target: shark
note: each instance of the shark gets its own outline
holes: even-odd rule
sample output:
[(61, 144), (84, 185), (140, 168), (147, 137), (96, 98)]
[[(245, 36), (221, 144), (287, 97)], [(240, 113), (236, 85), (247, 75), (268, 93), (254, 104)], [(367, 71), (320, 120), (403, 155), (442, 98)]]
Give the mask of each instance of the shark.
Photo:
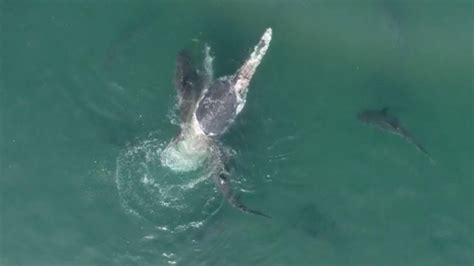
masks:
[(401, 122), (399, 118), (389, 113), (389, 107), (385, 107), (381, 109), (371, 110), (366, 110), (362, 111), (357, 114), (357, 118), (362, 122), (369, 125), (376, 127), (380, 130), (394, 134), (399, 136), (406, 140), (409, 143), (415, 146), (416, 149), (423, 154), (434, 164), (435, 162), (429, 153), (411, 133)]

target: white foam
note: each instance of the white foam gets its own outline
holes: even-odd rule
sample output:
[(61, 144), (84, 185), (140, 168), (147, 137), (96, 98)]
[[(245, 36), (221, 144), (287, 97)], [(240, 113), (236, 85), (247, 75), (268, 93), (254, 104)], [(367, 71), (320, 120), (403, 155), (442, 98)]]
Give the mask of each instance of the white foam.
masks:
[(170, 144), (165, 148), (161, 154), (161, 163), (172, 170), (178, 172), (184, 172), (196, 170), (200, 167), (207, 158), (209, 154), (208, 145), (208, 141), (205, 135), (198, 132), (196, 127), (186, 126), (183, 130), (182, 134), (176, 139), (170, 142)]
[[(186, 132), (187, 136), (180, 141), (174, 141), (165, 148), (159, 132), (150, 135), (146, 139), (126, 148), (117, 159), (117, 166), (115, 179), (122, 207), (127, 211), (137, 217), (152, 222), (161, 227), (156, 228), (160, 231), (165, 231), (172, 234), (192, 229), (201, 225), (201, 221), (205, 220), (218, 206), (219, 197), (212, 197), (216, 192), (212, 183), (205, 182), (211, 176), (207, 167), (202, 167), (210, 154), (212, 154), (212, 150), (207, 148), (207, 140), (194, 131)], [(198, 170), (192, 173), (183, 173), (194, 169)], [(163, 167), (164, 163), (173, 168)], [(199, 196), (208, 194), (209, 198)], [(175, 219), (178, 215), (181, 219)]]
[(210, 55), (210, 46), (206, 44), (204, 52), (205, 55), (204, 62), (203, 66), (205, 74), (204, 79), (204, 86), (205, 88), (208, 87), (213, 80), (214, 71), (213, 70), (213, 63), (214, 57)]

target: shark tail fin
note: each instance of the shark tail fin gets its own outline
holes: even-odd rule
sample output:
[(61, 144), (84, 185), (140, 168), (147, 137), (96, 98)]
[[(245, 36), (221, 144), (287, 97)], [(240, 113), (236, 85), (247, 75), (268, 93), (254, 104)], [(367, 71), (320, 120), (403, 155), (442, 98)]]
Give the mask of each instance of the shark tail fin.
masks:
[(217, 186), (222, 193), (225, 199), (229, 204), (242, 212), (249, 214), (252, 214), (268, 218), (272, 218), (270, 216), (264, 213), (257, 210), (251, 209), (242, 203), (239, 196), (235, 194), (232, 190), (229, 178), (230, 174), (227, 168), (227, 163), (228, 159), (225, 152), (218, 145), (214, 145), (215, 151), (213, 160), (215, 160), (214, 168), (212, 169), (214, 180)]
[(429, 152), (419, 143), (414, 139), (412, 138), (409, 140), (414, 144), (418, 151), (419, 151), (425, 155), (429, 159), (431, 164), (436, 165), (436, 161), (432, 158)]
[(252, 209), (249, 208), (242, 203), (240, 199), (240, 196), (235, 196), (229, 201), (232, 206), (245, 213), (250, 214), (261, 216), (266, 218), (271, 219), (272, 217), (260, 211)]
[(436, 166), (436, 160), (435, 160), (430, 156), (428, 154), (428, 157), (430, 161), (430, 163), (434, 166)]
[(436, 161), (434, 160), (430, 154), (431, 153), (428, 153), (424, 147), (418, 144), (416, 145), (418, 149), (419, 150), (429, 159), (431, 164), (434, 165), (436, 165)]

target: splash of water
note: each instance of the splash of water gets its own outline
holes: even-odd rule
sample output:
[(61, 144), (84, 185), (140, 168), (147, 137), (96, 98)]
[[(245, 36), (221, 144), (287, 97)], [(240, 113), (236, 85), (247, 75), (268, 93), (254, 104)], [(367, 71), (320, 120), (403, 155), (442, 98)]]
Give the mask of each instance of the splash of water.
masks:
[[(116, 182), (122, 206), (131, 213), (146, 220), (150, 221), (159, 227), (167, 228), (167, 232), (182, 231), (202, 225), (205, 220), (217, 210), (220, 205), (213, 181), (209, 178), (212, 173), (212, 160), (213, 150), (209, 144), (209, 140), (201, 131), (194, 118), (192, 121), (180, 121), (181, 131), (180, 135), (167, 144), (159, 132), (152, 133), (144, 140), (133, 146), (128, 147), (117, 157)], [(210, 47), (206, 46), (204, 50), (203, 70), (201, 74), (203, 81), (203, 90), (209, 86), (213, 78), (213, 71), (212, 64), (214, 59), (210, 54)], [(175, 120), (175, 116), (170, 116)]]
[(169, 143), (169, 144), (161, 154), (161, 163), (165, 166), (176, 172), (185, 172), (197, 170), (209, 156), (208, 141), (204, 135), (198, 133), (190, 125), (184, 125), (183, 131), (180, 136)]
[[(194, 117), (189, 121), (183, 121), (181, 125), (181, 132), (179, 136), (171, 141), (162, 153), (161, 158), (161, 163), (165, 166), (176, 172), (186, 172), (195, 170), (202, 166), (204, 161), (210, 157), (211, 151), (209, 148), (209, 140), (201, 131)], [(203, 90), (207, 89), (212, 81), (213, 77), (213, 62), (214, 58), (210, 54), (210, 47), (206, 44), (204, 51), (203, 69), (205, 71), (202, 75), (203, 83)]]
[[(159, 132), (155, 132), (142, 141), (125, 149), (118, 157), (115, 178), (122, 206), (129, 212), (158, 226), (165, 227), (171, 232), (183, 231), (199, 226), (218, 209), (220, 202), (213, 182), (209, 180), (210, 171), (204, 166), (188, 172), (175, 172), (161, 164), (166, 143)], [(189, 159), (193, 165), (197, 163)], [(183, 160), (177, 156), (176, 160)]]

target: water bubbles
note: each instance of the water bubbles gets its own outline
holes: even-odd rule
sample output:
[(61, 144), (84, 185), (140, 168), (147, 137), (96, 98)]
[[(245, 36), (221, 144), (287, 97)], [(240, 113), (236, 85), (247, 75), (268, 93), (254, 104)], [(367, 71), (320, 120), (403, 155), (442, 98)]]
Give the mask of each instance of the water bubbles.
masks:
[(208, 169), (202, 166), (202, 158), (184, 158), (177, 156), (173, 158), (176, 165), (188, 167), (189, 171), (175, 171), (163, 165), (162, 161), (169, 161), (164, 153), (170, 146), (164, 148), (167, 143), (161, 138), (159, 132), (151, 135), (134, 145), (127, 148), (121, 152), (117, 159), (117, 166), (115, 178), (122, 206), (131, 213), (154, 224), (158, 228), (164, 228), (169, 232), (182, 231), (202, 226), (205, 220), (216, 211), (220, 204), (220, 197), (216, 197), (217, 192), (213, 181), (209, 178), (210, 174)]
[(208, 142), (206, 137), (197, 133), (186, 124), (182, 134), (179, 138), (172, 141), (163, 151), (161, 155), (161, 164), (176, 172), (187, 172), (196, 170), (202, 166), (205, 160), (209, 158), (210, 152)]

